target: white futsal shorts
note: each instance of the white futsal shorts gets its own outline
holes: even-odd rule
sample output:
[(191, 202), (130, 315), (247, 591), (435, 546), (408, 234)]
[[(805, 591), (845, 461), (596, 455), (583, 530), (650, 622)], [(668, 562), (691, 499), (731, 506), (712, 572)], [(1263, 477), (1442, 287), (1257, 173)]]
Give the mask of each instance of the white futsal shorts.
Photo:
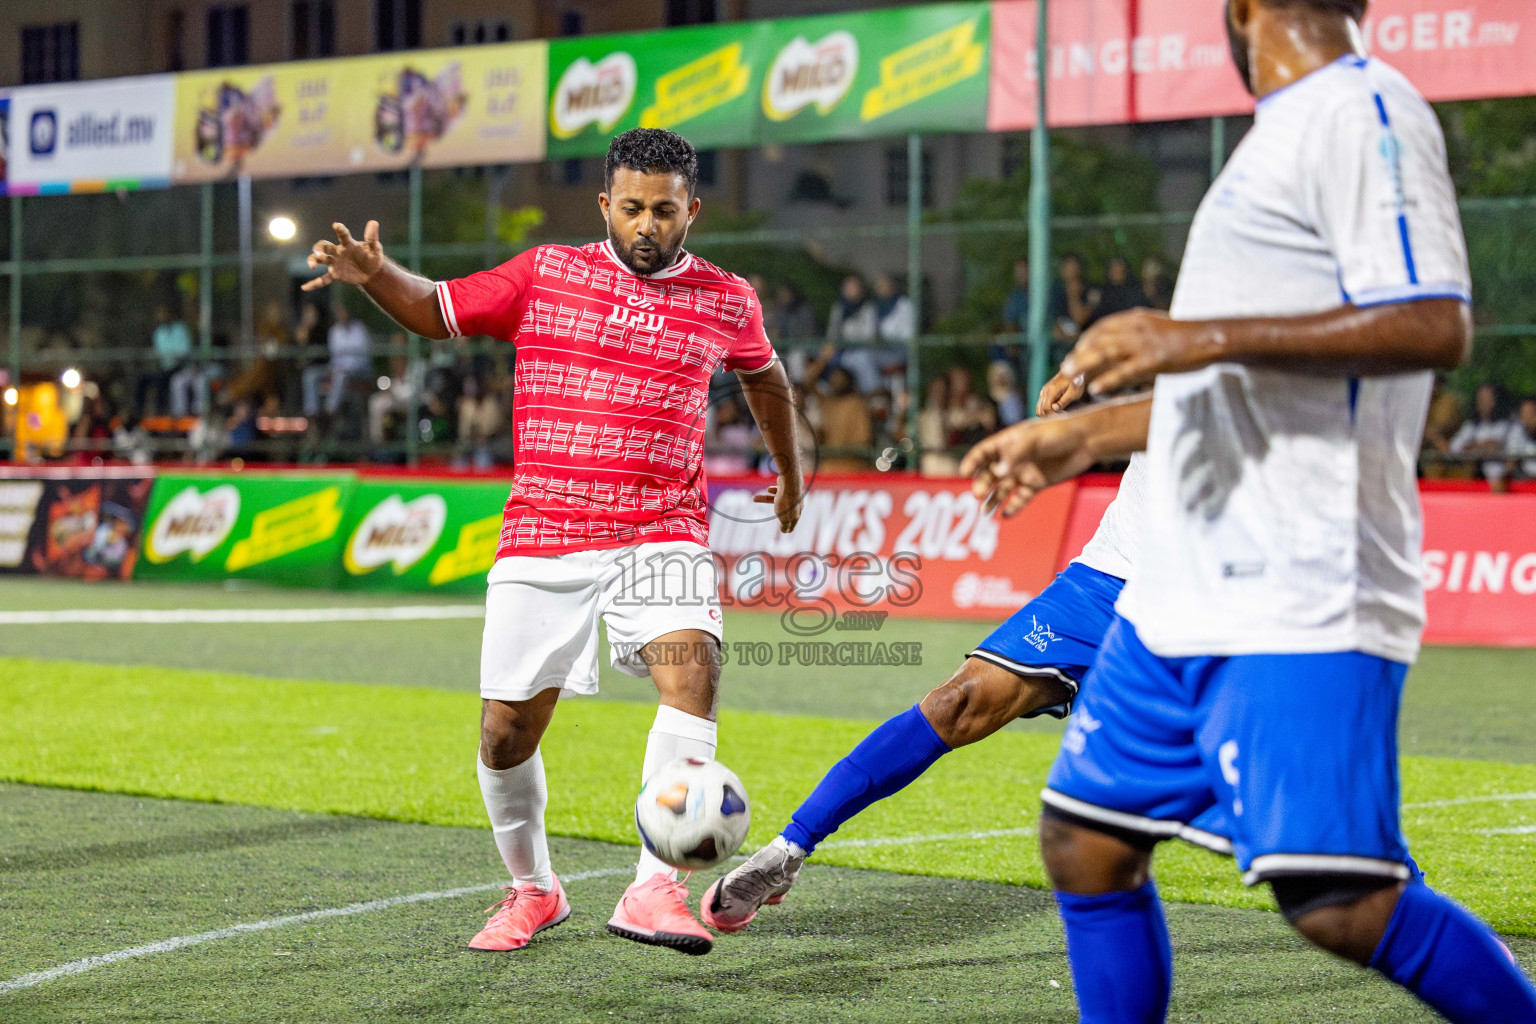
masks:
[(511, 556), (498, 559), (489, 575), (481, 665), (481, 696), (486, 699), (521, 702), (548, 688), (562, 689), (561, 697), (598, 693), (597, 643), (600, 617), (607, 627), (612, 667), (629, 675), (648, 678), (650, 669), (639, 656), (639, 649), (662, 635), (681, 630), (700, 630), (722, 640), (722, 619), (715, 567), (708, 549), (693, 542), (656, 542), (605, 550), (581, 551), (549, 556)]

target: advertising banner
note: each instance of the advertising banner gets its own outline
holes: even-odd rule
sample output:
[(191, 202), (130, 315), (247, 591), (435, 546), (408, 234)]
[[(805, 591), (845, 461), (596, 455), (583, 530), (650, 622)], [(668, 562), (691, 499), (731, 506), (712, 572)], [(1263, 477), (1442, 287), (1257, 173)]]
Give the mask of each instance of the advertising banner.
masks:
[(991, 12), (988, 3), (942, 3), (861, 13), (784, 20), (767, 23), (764, 39), (767, 50), (759, 93), (759, 140), (766, 142), (801, 142), (903, 134), (916, 131), (983, 131), (986, 127)]
[(356, 481), (352, 476), (252, 474), (230, 475), (204, 474), (164, 474), (157, 479), (147, 514), (142, 553), (137, 572), (141, 579), (214, 580), (235, 577), (323, 587), (335, 586), (341, 561), (341, 525)]
[[(1050, 5), (1049, 118), (1053, 126), (1088, 125), (1220, 116), (1251, 112), (1254, 105), (1233, 68), (1224, 20), (1225, 0), (1081, 0)], [(1527, 0), (1374, 0), (1363, 28), (1370, 51), (1406, 74), (1430, 101), (1536, 93), (1536, 10)], [(991, 88), (987, 124), (991, 131), (1015, 131), (1033, 127), (1036, 97), (1036, 6), (1034, 0), (998, 0), (993, 5)]]
[(1425, 516), (1424, 569), (1428, 622), (1425, 639), (1428, 643), (1488, 646), (1536, 647), (1536, 495), (1426, 492), (1421, 497)]
[(849, 478), (815, 483), (809, 490), (799, 526), (793, 534), (782, 535), (767, 506), (752, 503), (761, 481), (711, 482), (710, 545), (725, 566), (721, 597), (724, 606), (785, 613), (786, 629), (807, 636), (819, 631), (877, 628), (886, 616), (999, 621), (1024, 605), (1051, 581), (1076, 487), (1075, 482), (1046, 491), (1014, 520), (983, 515), (966, 481), (899, 478)]
[(176, 99), (176, 77), (169, 74), (83, 83), (22, 87), (10, 92), (8, 119), (10, 144), (6, 169), (8, 193), (26, 195), (165, 187), (171, 182), (172, 132)]
[(484, 594), (486, 575), (494, 564), (508, 487), (507, 483), (455, 481), (418, 482), (365, 480), (355, 488), (341, 533), (343, 537), (341, 582), (342, 588)]
[(132, 578), (142, 525), (153, 482), (151, 475), (137, 470), (120, 473), (105, 471), (30, 470), (7, 468), (0, 480), (0, 573), (31, 573), (91, 580)]
[(225, 179), (243, 172), (260, 178), (400, 169), (420, 158), (426, 167), (538, 161), (543, 158), (546, 43), (538, 42), (444, 50), (429, 50), (356, 59), (300, 62), (178, 75), (174, 173), (177, 183)]
[(747, 146), (754, 141), (756, 98), (751, 87), (760, 78), (764, 36), (769, 23), (746, 22), (720, 26), (687, 27), (663, 32), (636, 33), (557, 40), (549, 42), (549, 157), (553, 159), (604, 154), (611, 136), (635, 127), (668, 128), (682, 132), (698, 149)]

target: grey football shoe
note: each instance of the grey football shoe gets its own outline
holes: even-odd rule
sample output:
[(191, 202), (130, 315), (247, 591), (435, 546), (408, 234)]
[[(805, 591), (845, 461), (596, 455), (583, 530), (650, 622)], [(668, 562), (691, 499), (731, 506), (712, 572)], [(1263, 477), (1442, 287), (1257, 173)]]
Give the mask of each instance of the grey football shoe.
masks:
[(793, 885), (804, 862), (806, 856), (796, 856), (782, 837), (776, 837), (772, 843), (756, 852), (745, 862), (711, 885), (701, 901), (701, 918), (705, 924), (719, 932), (730, 933), (742, 930), (753, 920), (761, 906), (779, 904)]

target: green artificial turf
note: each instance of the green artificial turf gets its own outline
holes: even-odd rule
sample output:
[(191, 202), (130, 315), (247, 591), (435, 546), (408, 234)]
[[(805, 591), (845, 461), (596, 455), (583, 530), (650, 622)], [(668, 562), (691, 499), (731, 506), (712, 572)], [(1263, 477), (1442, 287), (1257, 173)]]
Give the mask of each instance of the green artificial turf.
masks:
[[(952, 1024), (1008, 1019), (1064, 1024), (1076, 1019), (1061, 930), (1048, 893), (987, 882), (910, 876), (809, 865), (783, 905), (767, 908), (744, 934), (720, 936), (711, 955), (697, 959), (616, 939), (603, 929), (635, 860), (632, 848), (558, 837), (550, 843), (555, 866), (567, 879), (574, 915), (518, 954), (481, 954), (461, 948), (496, 895), (478, 892), (250, 933), (120, 962), (0, 995), (0, 1017), (6, 1024), (219, 1022), (223, 1024), (416, 1024), (574, 1024), (672, 1021), (702, 1024), (830, 1022)], [(211, 930), (394, 897), (494, 884), (502, 872), (485, 831), (0, 784), (0, 983), (70, 961)], [(1257, 1024), (1428, 1024), (1437, 1018), (1378, 977), (1306, 948), (1273, 913), (1175, 904), (1167, 908), (1177, 967), (1170, 1021)], [(1527, 967), (1536, 962), (1536, 940), (1515, 938), (1510, 947)], [(695, 901), (715, 872), (693, 881)]]
[[(484, 818), (473, 770), (477, 731), (477, 701), (469, 695), (426, 689), (280, 680), (152, 668), (0, 658), (0, 778), (21, 782), (458, 826), (483, 826)], [(1055, 743), (1049, 736), (1009, 731), (947, 757), (908, 790), (869, 809), (833, 839), (838, 843), (885, 840), (872, 845), (830, 845), (816, 855), (821, 862), (928, 875), (1042, 885), (1043, 875), (1031, 829)], [(1505, 932), (1536, 935), (1536, 885), (1528, 870), (1536, 836), (1517, 831), (1536, 821), (1536, 766), (1409, 757), (1404, 763), (1405, 823), (1415, 854), (1438, 886), (1463, 900)], [(556, 834), (627, 843), (634, 842), (631, 805), (652, 710), (640, 704), (576, 700), (563, 703), (543, 747), (550, 785), (549, 829)], [(870, 723), (725, 710), (721, 716), (721, 758), (741, 775), (753, 798), (754, 822), (749, 844), (768, 840), (825, 770), (865, 735)], [(1265, 906), (1268, 895), (1239, 886), (1230, 861), (1172, 843), (1158, 855), (1158, 874), (1165, 898), (1233, 906)], [(1500, 798), (1421, 808), (1415, 804), (1491, 796)]]

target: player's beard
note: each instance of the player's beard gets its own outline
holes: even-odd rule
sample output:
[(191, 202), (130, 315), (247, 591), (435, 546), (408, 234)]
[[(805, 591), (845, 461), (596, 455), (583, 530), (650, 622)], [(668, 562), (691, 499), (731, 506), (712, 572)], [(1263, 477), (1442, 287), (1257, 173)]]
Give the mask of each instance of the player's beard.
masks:
[(1232, 58), (1245, 89), (1252, 95), (1256, 95), (1251, 77), (1251, 69), (1249, 43), (1246, 37), (1235, 28), (1232, 20), (1229, 0), (1224, 12), (1224, 21), (1229, 40)]
[(615, 235), (611, 223), (608, 226), (608, 237), (611, 245), (618, 258), (637, 275), (648, 276), (669, 268), (675, 263), (682, 248), (682, 238), (667, 246), (648, 240), (643, 244), (652, 248), (641, 248), (638, 242), (627, 246)]

